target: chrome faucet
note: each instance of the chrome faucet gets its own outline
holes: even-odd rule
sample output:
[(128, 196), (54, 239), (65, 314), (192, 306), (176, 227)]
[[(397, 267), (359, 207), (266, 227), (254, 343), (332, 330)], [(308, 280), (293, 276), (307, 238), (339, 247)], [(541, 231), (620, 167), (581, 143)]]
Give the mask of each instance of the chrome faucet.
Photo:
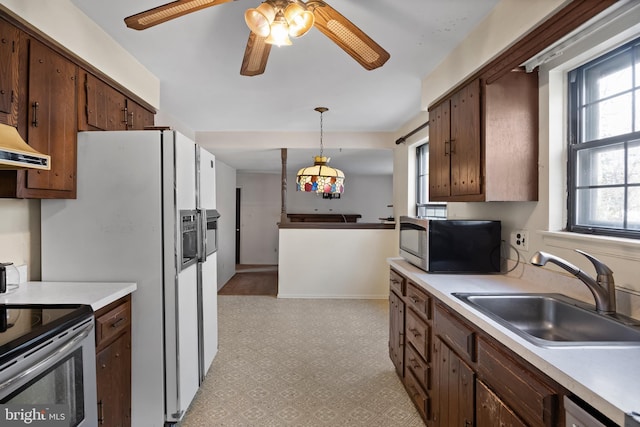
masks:
[(542, 266), (549, 262), (557, 265), (579, 278), (589, 289), (595, 298), (595, 303), (597, 312), (603, 314), (616, 314), (615, 285), (613, 275), (613, 271), (606, 265), (591, 255), (582, 251), (576, 249), (575, 251), (585, 256), (591, 261), (595, 268), (597, 275), (595, 280), (586, 273), (568, 262), (556, 256), (540, 251), (536, 252), (531, 259), (531, 263), (536, 266)]

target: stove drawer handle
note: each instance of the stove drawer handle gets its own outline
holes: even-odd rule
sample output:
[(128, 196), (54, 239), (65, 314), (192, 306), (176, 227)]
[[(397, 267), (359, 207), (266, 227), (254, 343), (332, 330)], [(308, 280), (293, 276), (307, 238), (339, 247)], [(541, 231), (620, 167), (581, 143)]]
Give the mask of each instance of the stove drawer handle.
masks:
[(93, 321), (89, 322), (68, 339), (70, 340), (63, 345), (51, 351), (47, 354), (38, 362), (29, 368), (6, 380), (0, 384), (0, 392), (10, 387), (15, 383), (18, 383), (22, 381), (27, 381), (41, 372), (46, 370), (50, 367), (55, 365), (56, 363), (67, 355), (69, 351), (88, 336), (94, 329)]

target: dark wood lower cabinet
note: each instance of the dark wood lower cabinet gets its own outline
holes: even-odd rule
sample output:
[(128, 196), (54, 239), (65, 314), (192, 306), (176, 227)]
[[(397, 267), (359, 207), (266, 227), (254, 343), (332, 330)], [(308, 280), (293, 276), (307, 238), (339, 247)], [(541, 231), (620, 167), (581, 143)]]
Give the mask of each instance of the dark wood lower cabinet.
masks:
[[(565, 421), (562, 408), (562, 397), (572, 394), (502, 344), (491, 337), (447, 306), (424, 289), (396, 271), (390, 270), (390, 356), (407, 391), (428, 427), (488, 427), (501, 426), (562, 427)], [(403, 365), (399, 359), (401, 353), (405, 359)], [(397, 293), (398, 288), (405, 291), (401, 294)]]
[(472, 427), (474, 423), (474, 384), (475, 374), (472, 369), (463, 362), (441, 339), (437, 338), (434, 345), (433, 355), (434, 361), (434, 369), (433, 420), (437, 426), (453, 426)]
[(497, 426), (504, 427), (526, 427), (527, 425), (501, 400), (481, 381), (476, 380), (476, 427), (493, 427)]
[(98, 392), (98, 426), (119, 427), (130, 426), (130, 392), (131, 388), (130, 383), (131, 350), (129, 334), (123, 334), (110, 345), (105, 348), (96, 355)]
[(390, 292), (389, 301), (390, 328), (389, 331), (389, 351), (390, 357), (396, 368), (397, 373), (402, 377), (404, 374), (404, 328), (405, 330), (404, 320), (405, 302), (394, 292)]
[(130, 296), (127, 296), (103, 308), (96, 313), (96, 371), (98, 427), (131, 427), (131, 307)]

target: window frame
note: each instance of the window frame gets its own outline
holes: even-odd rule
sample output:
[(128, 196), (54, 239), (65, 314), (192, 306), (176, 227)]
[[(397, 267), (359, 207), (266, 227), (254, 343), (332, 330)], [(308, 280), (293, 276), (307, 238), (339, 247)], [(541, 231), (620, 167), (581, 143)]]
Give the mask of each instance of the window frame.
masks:
[[(627, 171), (628, 163), (628, 146), (640, 140), (640, 129), (633, 131), (639, 125), (635, 123), (636, 109), (640, 108), (640, 96), (634, 97), (636, 92), (640, 92), (640, 82), (636, 80), (636, 75), (640, 73), (640, 36), (600, 56), (573, 69), (568, 72), (568, 101), (567, 105), (568, 119), (567, 190), (567, 219), (566, 230), (575, 233), (640, 239), (640, 230), (636, 230), (627, 228), (628, 211), (626, 206), (628, 202), (628, 189), (633, 188), (640, 188), (640, 184), (629, 184)], [(585, 138), (585, 125), (581, 119), (581, 98), (589, 90), (585, 85), (584, 71), (594, 66), (613, 59), (625, 51), (631, 51), (632, 77), (632, 87), (626, 90), (631, 94), (632, 110), (631, 114), (632, 128), (631, 132), (620, 135), (582, 142)], [(624, 209), (623, 228), (614, 227), (608, 227), (604, 224), (591, 225), (577, 224), (578, 214), (578, 190), (587, 188), (624, 188)], [(624, 158), (625, 170), (624, 183), (613, 185), (578, 185), (578, 156), (581, 151), (613, 146), (624, 144)]]
[[(428, 159), (429, 143), (427, 142), (416, 146), (416, 204), (414, 213), (416, 217), (434, 219), (446, 219), (447, 215), (447, 207), (446, 203), (440, 202), (429, 202), (428, 197), (428, 178), (429, 174)], [(422, 194), (426, 194), (426, 200), (422, 200)], [(429, 215), (430, 210), (433, 214)]]

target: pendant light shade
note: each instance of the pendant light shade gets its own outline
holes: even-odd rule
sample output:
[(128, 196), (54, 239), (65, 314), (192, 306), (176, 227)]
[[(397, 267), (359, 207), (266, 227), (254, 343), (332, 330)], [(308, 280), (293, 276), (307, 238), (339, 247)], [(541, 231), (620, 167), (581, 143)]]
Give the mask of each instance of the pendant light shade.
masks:
[(320, 142), (321, 148), (319, 156), (315, 156), (313, 166), (305, 167), (300, 169), (297, 174), (297, 190), (299, 191), (316, 193), (323, 196), (323, 198), (339, 198), (344, 190), (344, 185), (345, 175), (341, 170), (333, 168), (328, 165), (330, 158), (323, 155), (323, 144), (322, 140), (323, 134), (323, 127), (322, 114), (329, 110), (324, 107), (318, 107), (314, 110), (320, 112), (321, 116), (320, 127)]

